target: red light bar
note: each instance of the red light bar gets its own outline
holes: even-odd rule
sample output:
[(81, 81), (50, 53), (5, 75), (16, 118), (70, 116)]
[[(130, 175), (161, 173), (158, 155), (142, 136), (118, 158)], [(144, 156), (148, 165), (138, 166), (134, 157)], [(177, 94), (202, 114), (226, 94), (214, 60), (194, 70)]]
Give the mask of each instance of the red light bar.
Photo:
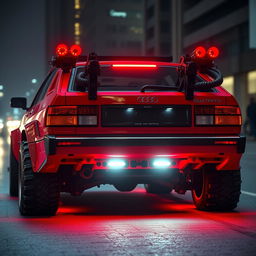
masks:
[(68, 46), (64, 44), (59, 44), (58, 46), (57, 44), (56, 50), (56, 54), (59, 56), (63, 56), (67, 55), (68, 51)]
[(113, 64), (112, 67), (125, 68), (155, 68), (158, 66), (154, 64)]
[(74, 57), (81, 55), (82, 51), (81, 47), (78, 45), (72, 45), (70, 49), (70, 51), (71, 55), (76, 56)]
[(214, 144), (219, 145), (236, 145), (237, 143), (237, 141), (215, 141)]
[(196, 58), (204, 58), (206, 54), (206, 49), (204, 47), (200, 46), (198, 47), (194, 50), (194, 54)]
[(213, 46), (214, 47), (210, 47), (207, 52), (207, 54), (210, 58), (214, 59), (218, 57), (219, 55), (219, 49), (217, 47)]

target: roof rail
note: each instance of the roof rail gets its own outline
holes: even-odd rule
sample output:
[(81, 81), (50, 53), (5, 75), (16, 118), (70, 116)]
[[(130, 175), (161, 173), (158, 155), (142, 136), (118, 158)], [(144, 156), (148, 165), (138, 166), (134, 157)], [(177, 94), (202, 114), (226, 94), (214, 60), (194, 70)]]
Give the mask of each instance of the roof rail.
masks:
[[(173, 60), (172, 56), (167, 57), (155, 56), (97, 56), (97, 60), (100, 61), (149, 61), (166, 62), (172, 62)], [(87, 56), (79, 56), (77, 59), (77, 61), (87, 61)]]

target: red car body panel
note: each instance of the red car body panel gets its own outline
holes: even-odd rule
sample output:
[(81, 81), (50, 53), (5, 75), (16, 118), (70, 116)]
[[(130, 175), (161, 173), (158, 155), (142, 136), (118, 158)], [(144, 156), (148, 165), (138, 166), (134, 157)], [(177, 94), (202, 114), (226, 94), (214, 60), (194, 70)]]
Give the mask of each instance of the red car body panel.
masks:
[[(237, 150), (237, 143), (225, 145), (180, 145), (162, 145), (149, 146), (142, 145), (97, 146), (69, 145), (55, 145), (55, 154), (49, 154), (45, 139), (48, 135), (57, 138), (73, 138), (93, 136), (93, 137), (109, 135), (118, 136), (130, 136), (134, 135), (147, 136), (157, 135), (175, 137), (209, 137), (238, 138), (241, 131), (241, 126), (215, 126), (207, 127), (195, 126), (194, 113), (194, 106), (203, 105), (238, 106), (236, 100), (227, 91), (220, 87), (217, 88), (217, 92), (195, 92), (193, 100), (186, 100), (183, 92), (172, 91), (139, 92), (128, 91), (118, 92), (107, 92), (99, 91), (97, 100), (88, 100), (87, 93), (83, 92), (69, 92), (68, 89), (71, 73), (65, 73), (59, 68), (51, 83), (43, 100), (29, 109), (25, 114), (22, 120), (20, 127), (11, 133), (12, 149), (15, 157), (19, 162), (19, 146), (22, 139), (25, 135), (28, 142), (34, 172), (57, 172), (60, 165), (73, 165), (75, 171), (80, 171), (84, 164), (92, 164), (94, 169), (106, 169), (95, 165), (98, 159), (106, 160), (111, 157), (117, 157), (121, 155), (124, 159), (149, 159), (158, 155), (171, 157), (174, 161), (173, 168), (184, 169), (189, 165), (193, 165), (193, 169), (198, 169), (205, 164), (214, 163), (217, 170), (235, 170), (240, 168), (240, 160), (242, 153)], [(146, 97), (158, 97), (158, 102), (154, 105), (188, 105), (192, 106), (192, 123), (191, 127), (102, 127), (100, 121), (97, 127), (46, 127), (46, 121), (47, 109), (48, 105), (55, 106), (98, 105), (100, 109), (102, 105), (120, 105), (124, 104), (139, 105), (138, 101), (138, 97)], [(152, 64), (170, 66), (179, 66), (179, 64), (173, 64), (162, 62), (146, 62)], [(111, 64), (115, 63), (122, 64), (133, 63), (135, 62), (106, 61), (99, 64)], [(101, 121), (101, 110), (97, 119)], [(85, 63), (77, 63), (77, 66), (85, 65)], [(208, 81), (208, 76), (201, 75)]]

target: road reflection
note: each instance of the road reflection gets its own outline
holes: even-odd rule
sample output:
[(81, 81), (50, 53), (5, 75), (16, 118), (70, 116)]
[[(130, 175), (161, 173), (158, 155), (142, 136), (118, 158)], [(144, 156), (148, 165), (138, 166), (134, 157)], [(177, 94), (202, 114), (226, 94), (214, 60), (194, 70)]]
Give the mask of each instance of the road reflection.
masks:
[[(172, 248), (181, 253), (176, 255), (224, 255), (224, 251), (229, 255), (253, 255), (256, 249), (255, 243), (256, 231), (256, 207), (248, 208), (244, 207), (243, 201), (249, 199), (242, 197), (240, 206), (234, 212), (204, 212), (196, 210), (192, 202), (190, 192), (184, 196), (180, 196), (175, 193), (163, 196), (147, 194), (142, 186), (138, 186), (133, 192), (126, 193), (118, 192), (110, 185), (105, 185), (98, 189), (92, 189), (84, 192), (81, 197), (73, 197), (68, 194), (62, 193), (59, 209), (56, 216), (50, 217), (21, 217), (18, 210), (18, 199), (8, 195), (8, 174), (7, 170), (9, 149), (6, 142), (0, 137), (0, 239), (2, 233), (6, 241), (12, 241), (14, 251), (24, 252), (19, 255), (25, 255), (26, 247), (36, 255), (46, 255), (46, 251), (56, 253), (65, 251), (69, 255), (84, 255), (84, 247), (88, 249), (88, 255), (113, 255), (113, 250), (119, 251), (115, 255), (145, 255), (149, 252), (154, 255), (171, 255)], [(1, 253), (1, 244), (0, 249), (0, 255), (6, 255)], [(6, 247), (9, 251), (8, 243)], [(143, 254), (141, 250), (145, 250)]]
[(137, 229), (144, 229), (150, 232), (167, 232), (167, 229), (181, 230), (185, 230), (193, 236), (193, 232), (214, 234), (218, 231), (222, 235), (236, 231), (241, 233), (246, 232), (250, 229), (256, 230), (256, 211), (235, 211), (226, 213), (224, 212), (204, 212), (196, 210), (194, 206), (190, 200), (184, 200), (173, 195), (161, 196), (146, 194), (142, 188), (129, 193), (122, 193), (110, 190), (109, 186), (105, 186), (108, 191), (90, 192), (86, 192), (80, 197), (73, 197), (62, 193), (60, 206), (56, 216), (50, 217), (21, 217), (18, 212), (17, 203), (17, 199), (13, 200), (7, 196), (0, 198), (3, 200), (8, 200), (16, 210), (7, 218), (0, 218), (0, 221), (14, 222), (18, 222), (26, 229), (50, 234), (53, 233), (58, 233), (63, 235), (73, 233), (86, 234), (96, 229), (111, 232), (112, 227), (120, 229), (127, 234), (132, 230)]

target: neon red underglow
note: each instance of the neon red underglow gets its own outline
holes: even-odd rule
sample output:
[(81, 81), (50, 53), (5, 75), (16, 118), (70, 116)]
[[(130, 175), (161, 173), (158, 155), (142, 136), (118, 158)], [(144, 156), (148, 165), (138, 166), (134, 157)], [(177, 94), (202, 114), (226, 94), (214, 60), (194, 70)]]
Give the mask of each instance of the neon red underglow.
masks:
[(59, 56), (63, 56), (67, 55), (68, 51), (68, 46), (64, 44), (59, 44), (58, 46), (57, 44), (56, 50), (56, 54)]
[(72, 45), (70, 49), (70, 53), (74, 56), (77, 56), (81, 55), (82, 51), (82, 48), (78, 45)]
[(204, 47), (201, 46), (197, 47), (194, 51), (195, 57), (198, 58), (204, 58), (206, 54), (206, 49)]
[(218, 57), (219, 55), (219, 49), (217, 47), (213, 46), (214, 47), (210, 47), (207, 52), (207, 55), (211, 58), (213, 59)]
[(158, 66), (154, 64), (113, 64), (112, 67), (117, 68), (155, 68)]

